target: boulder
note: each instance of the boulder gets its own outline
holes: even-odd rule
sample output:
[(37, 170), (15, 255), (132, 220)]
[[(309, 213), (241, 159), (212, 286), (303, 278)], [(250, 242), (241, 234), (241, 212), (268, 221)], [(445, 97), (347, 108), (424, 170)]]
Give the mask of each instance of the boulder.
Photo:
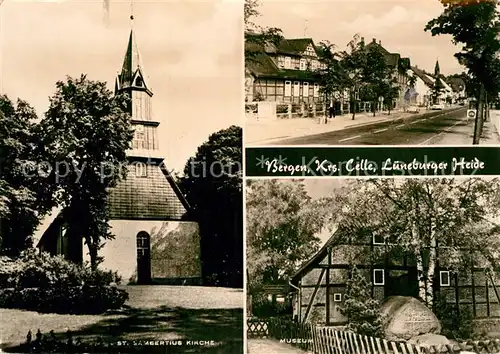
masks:
[(437, 334), (429, 333), (421, 335), (414, 337), (412, 337), (408, 342), (409, 344), (418, 345), (422, 347), (438, 346), (447, 345), (451, 345), (451, 342), (445, 336)]
[(385, 334), (387, 339), (393, 341), (405, 341), (417, 336), (430, 333), (438, 335), (441, 331), (441, 326), (436, 316), (423, 304), (415, 298), (411, 297), (398, 296), (394, 296), (386, 299), (381, 306), (381, 314), (384, 322)]

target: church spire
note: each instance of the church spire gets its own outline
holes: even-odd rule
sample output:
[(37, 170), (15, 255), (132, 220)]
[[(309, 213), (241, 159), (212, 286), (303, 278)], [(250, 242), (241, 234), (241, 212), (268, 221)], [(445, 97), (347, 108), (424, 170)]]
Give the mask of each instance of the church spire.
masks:
[(120, 73), (119, 73), (115, 87), (115, 91), (122, 91), (128, 88), (137, 87), (135, 88), (146, 89), (152, 97), (152, 93), (148, 88), (145, 75), (138, 48), (133, 25), (134, 18), (133, 11), (133, 3), (131, 0), (131, 16), (130, 14), (131, 28), (127, 48)]
[(436, 61), (435, 68), (434, 72), (435, 76), (440, 76), (440, 68), (439, 64), (438, 59)]
[(115, 84), (115, 94), (126, 94), (130, 99), (128, 109), (131, 116), (131, 123), (134, 130), (134, 137), (132, 141), (132, 152), (128, 153), (136, 156), (151, 157), (151, 151), (159, 149), (159, 144), (157, 128), (160, 122), (153, 119), (151, 100), (153, 94), (149, 88), (144, 73), (135, 36), (133, 25), (134, 18), (131, 4), (131, 28), (126, 51), (121, 70), (118, 73)]

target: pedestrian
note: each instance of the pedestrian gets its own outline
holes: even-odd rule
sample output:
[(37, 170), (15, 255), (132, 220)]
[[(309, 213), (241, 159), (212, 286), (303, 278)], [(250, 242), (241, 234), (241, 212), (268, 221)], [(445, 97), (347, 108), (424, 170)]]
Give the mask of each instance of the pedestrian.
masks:
[(329, 116), (329, 118), (335, 118), (336, 113), (335, 111), (335, 107), (332, 105), (331, 104), (328, 110)]

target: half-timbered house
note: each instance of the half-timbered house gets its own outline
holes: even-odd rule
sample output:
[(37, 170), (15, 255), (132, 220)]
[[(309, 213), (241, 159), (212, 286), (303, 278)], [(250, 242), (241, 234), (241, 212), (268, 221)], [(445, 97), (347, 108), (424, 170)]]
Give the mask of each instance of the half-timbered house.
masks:
[(254, 54), (246, 63), (246, 102), (265, 100), (286, 103), (302, 103), (309, 104), (322, 102), (324, 98), (320, 93), (320, 79), (316, 71), (327, 67), (322, 59), (320, 51), (311, 38), (283, 39), (276, 43), (269, 42), (264, 45), (250, 42), (245, 44), (247, 51)]
[[(382, 236), (367, 234), (363, 242), (345, 244), (338, 241), (340, 238), (337, 231), (317, 253), (301, 266), (291, 279), (293, 290), (293, 307), (294, 317), (302, 322), (312, 322), (329, 325), (341, 325), (347, 323), (347, 318), (342, 315), (341, 310), (345, 300), (346, 286), (352, 265), (356, 266), (364, 275), (370, 284), (372, 297), (381, 301), (390, 296), (409, 296), (418, 297), (419, 287), (416, 262), (414, 258), (394, 251)], [(434, 280), (434, 294), (444, 297), (448, 303), (458, 305), (459, 309), (468, 308), (476, 319), (489, 319), (500, 318), (500, 277), (486, 271), (484, 259), (478, 254), (473, 256), (467, 269), (457, 272), (450, 271), (447, 267), (451, 254), (450, 248), (445, 245), (437, 245), (437, 261)], [(428, 264), (429, 247), (423, 254), (424, 270)]]

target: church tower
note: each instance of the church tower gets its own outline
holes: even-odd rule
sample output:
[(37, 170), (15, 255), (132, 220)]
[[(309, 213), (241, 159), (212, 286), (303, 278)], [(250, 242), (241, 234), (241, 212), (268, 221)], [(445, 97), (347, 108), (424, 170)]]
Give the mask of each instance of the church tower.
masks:
[(183, 220), (188, 210), (188, 206), (175, 182), (166, 169), (164, 160), (159, 151), (159, 139), (158, 128), (161, 123), (153, 118), (152, 103), (153, 92), (150, 87), (141, 62), (137, 43), (133, 29), (131, 29), (122, 67), (115, 80), (115, 94), (126, 94), (130, 97), (128, 109), (131, 116), (131, 124), (134, 131), (134, 135), (130, 149), (126, 152), (130, 163), (126, 180), (119, 182), (117, 186), (110, 191), (110, 217), (116, 219), (130, 218), (139, 219), (159, 219), (166, 218), (176, 220)]
[[(189, 206), (176, 182), (165, 166), (164, 160), (159, 151), (159, 121), (154, 119), (151, 102), (153, 94), (141, 63), (133, 28), (130, 33), (122, 67), (115, 80), (115, 94), (126, 94), (130, 97), (128, 109), (134, 134), (130, 148), (127, 152), (128, 161), (126, 178), (121, 180), (108, 191), (109, 221), (111, 232), (115, 237), (106, 241), (99, 253), (103, 260), (100, 266), (117, 272), (125, 282), (144, 284), (199, 284), (201, 279), (200, 242), (199, 225), (192, 217)], [(88, 260), (82, 239), (76, 242), (66, 239), (64, 213), (58, 212), (58, 216), (43, 233), (37, 246), (41, 250), (54, 254), (60, 254), (71, 260)]]
[(131, 123), (134, 130), (134, 137), (132, 143), (132, 148), (128, 156), (159, 158), (157, 153), (159, 149), (158, 132), (158, 127), (160, 122), (153, 119), (152, 108), (151, 104), (153, 93), (150, 88), (145, 76), (143, 67), (141, 63), (138, 48), (133, 29), (130, 32), (129, 39), (121, 71), (117, 76), (115, 82), (115, 94), (124, 93), (129, 96), (130, 100), (128, 109), (132, 119)]

